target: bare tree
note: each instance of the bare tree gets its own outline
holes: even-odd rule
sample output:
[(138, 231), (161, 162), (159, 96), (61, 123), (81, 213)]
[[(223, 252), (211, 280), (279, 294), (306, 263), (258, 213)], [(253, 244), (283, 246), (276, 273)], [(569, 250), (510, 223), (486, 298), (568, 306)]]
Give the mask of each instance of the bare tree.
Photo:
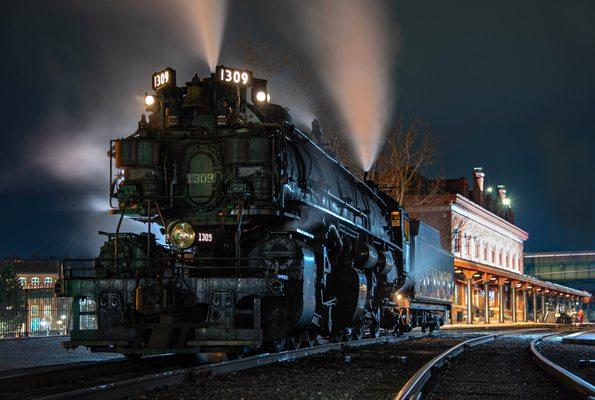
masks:
[(418, 118), (412, 119), (405, 123), (401, 117), (387, 136), (386, 143), (375, 164), (372, 171), (372, 176), (381, 188), (391, 195), (398, 202), (406, 206), (415, 207), (438, 201), (438, 197), (442, 192), (442, 183), (440, 179), (430, 180), (421, 175), (424, 169), (433, 165), (433, 160), (436, 144), (430, 137), (427, 125)]

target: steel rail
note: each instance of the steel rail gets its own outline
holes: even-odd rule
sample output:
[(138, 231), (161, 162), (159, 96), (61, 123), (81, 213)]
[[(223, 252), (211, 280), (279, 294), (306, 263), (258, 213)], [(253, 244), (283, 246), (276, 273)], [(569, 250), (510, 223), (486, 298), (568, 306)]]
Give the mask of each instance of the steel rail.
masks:
[(412, 376), (398, 393), (395, 398), (395, 400), (416, 400), (420, 398), (422, 389), (432, 375), (433, 371), (442, 366), (451, 359), (459, 355), (467, 349), (494, 340), (498, 334), (489, 334), (475, 338), (469, 339), (454, 346), (435, 357), (423, 366)]
[(354, 347), (387, 343), (393, 343), (432, 336), (419, 333), (412, 333), (398, 337), (391, 335), (346, 342), (331, 343), (295, 350), (289, 350), (276, 353), (268, 353), (251, 356), (229, 361), (209, 364), (194, 367), (184, 368), (150, 374), (143, 376), (74, 390), (40, 397), (36, 400), (61, 400), (82, 398), (91, 400), (96, 399), (113, 399), (119, 396), (129, 396), (143, 393), (159, 387), (169, 386), (167, 387), (177, 386), (200, 379), (236, 372), (267, 365), (278, 362), (296, 360), (308, 356)]
[(536, 339), (531, 342), (530, 347), (531, 354), (533, 359), (539, 368), (556, 381), (560, 385), (564, 387), (583, 398), (590, 399), (595, 399), (595, 386), (548, 359), (538, 351), (537, 346), (543, 342), (543, 339), (554, 336), (561, 335), (560, 332), (542, 336)]
[(35, 367), (24, 369), (12, 374), (0, 376), (0, 386), (2, 390), (8, 392), (14, 390), (18, 390), (24, 387), (35, 387), (44, 386), (50, 384), (57, 384), (70, 382), (74, 380), (81, 380), (97, 376), (107, 371), (111, 373), (125, 372), (135, 368), (144, 369), (154, 368), (171, 363), (175, 356), (173, 355), (155, 355), (141, 359), (129, 359), (123, 358), (101, 361), (78, 362), (69, 364), (63, 364)]

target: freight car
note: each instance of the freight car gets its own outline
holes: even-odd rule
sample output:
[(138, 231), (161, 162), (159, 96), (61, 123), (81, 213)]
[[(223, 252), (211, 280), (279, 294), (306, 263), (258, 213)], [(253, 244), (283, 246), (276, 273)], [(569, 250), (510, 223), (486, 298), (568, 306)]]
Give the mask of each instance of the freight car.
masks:
[[(218, 66), (212, 75), (201, 80), (197, 75), (183, 86), (176, 85), (176, 72), (169, 67), (152, 75), (152, 90), (144, 98), (149, 117), (141, 116), (137, 130), (128, 137), (112, 140), (109, 153), (112, 180), (110, 194), (119, 222), (93, 260), (64, 260), (57, 293), (73, 298), (71, 336), (65, 347), (87, 346), (94, 351), (112, 351), (131, 356), (154, 353), (224, 351), (235, 353), (266, 347), (276, 350), (313, 344), (321, 336), (335, 340), (359, 339), (367, 332), (376, 337), (382, 327), (399, 333), (417, 326), (433, 330), (445, 320), (452, 297), (452, 258), (440, 249), (437, 232), (423, 223), (411, 221), (403, 208), (371, 182), (359, 180), (312, 137), (296, 128), (287, 109), (271, 102), (266, 80), (256, 78), (250, 71)], [(146, 223), (147, 231), (140, 234), (120, 232), (123, 217)], [(161, 244), (153, 231), (157, 224), (166, 241)]]

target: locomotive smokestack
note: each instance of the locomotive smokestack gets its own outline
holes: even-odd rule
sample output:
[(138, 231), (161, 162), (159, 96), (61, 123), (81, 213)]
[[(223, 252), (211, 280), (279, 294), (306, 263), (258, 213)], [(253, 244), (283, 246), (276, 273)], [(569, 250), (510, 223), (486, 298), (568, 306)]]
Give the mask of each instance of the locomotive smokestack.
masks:
[(482, 206), (483, 206), (483, 200), (484, 180), (485, 174), (482, 167), (475, 167), (473, 170), (473, 185), (472, 198), (474, 202)]

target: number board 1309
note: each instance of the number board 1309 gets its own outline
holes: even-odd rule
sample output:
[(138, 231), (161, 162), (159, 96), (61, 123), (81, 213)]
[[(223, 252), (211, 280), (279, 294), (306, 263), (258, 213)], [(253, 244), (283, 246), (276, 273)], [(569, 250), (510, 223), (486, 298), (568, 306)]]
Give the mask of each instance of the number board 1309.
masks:
[(252, 83), (252, 71), (241, 70), (219, 66), (216, 69), (216, 77), (219, 82), (244, 86), (250, 86)]

